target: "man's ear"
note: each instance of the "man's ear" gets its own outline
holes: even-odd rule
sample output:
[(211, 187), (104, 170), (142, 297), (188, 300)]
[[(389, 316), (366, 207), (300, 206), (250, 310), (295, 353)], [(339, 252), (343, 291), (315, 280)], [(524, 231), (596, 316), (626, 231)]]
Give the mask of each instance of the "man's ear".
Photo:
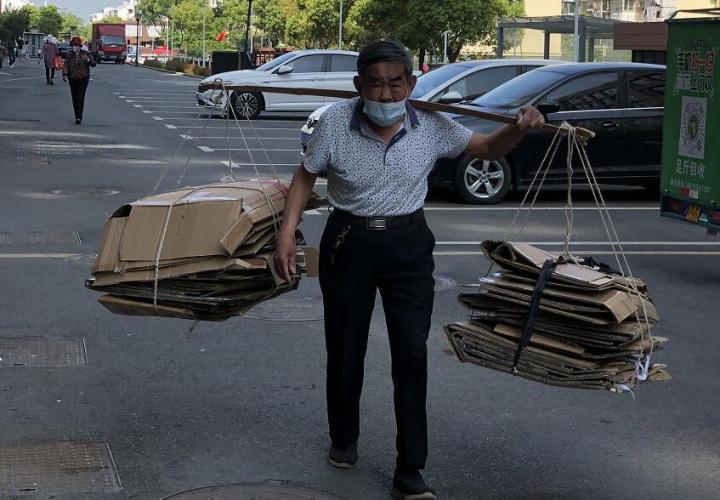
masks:
[(353, 78), (353, 83), (359, 95), (362, 96), (362, 88), (359, 75)]
[(410, 94), (412, 94), (417, 83), (417, 76), (413, 74), (408, 78), (409, 84)]

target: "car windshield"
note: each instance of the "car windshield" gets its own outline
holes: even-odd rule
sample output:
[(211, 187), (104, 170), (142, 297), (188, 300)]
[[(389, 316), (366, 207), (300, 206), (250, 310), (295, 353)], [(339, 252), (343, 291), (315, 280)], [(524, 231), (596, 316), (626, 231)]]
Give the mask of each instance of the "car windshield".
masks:
[(461, 64), (450, 64), (431, 71), (419, 77), (416, 85), (411, 95), (411, 98), (419, 98), (426, 94), (438, 86), (443, 84), (463, 72), (468, 70), (468, 66)]
[(125, 40), (123, 37), (115, 35), (103, 35), (100, 39), (103, 44), (125, 44)]
[(567, 74), (545, 69), (538, 69), (526, 73), (515, 78), (501, 85), (473, 101), (469, 104), (490, 108), (499, 109), (512, 109), (526, 104), (534, 98), (544, 92), (555, 83), (565, 78)]
[(255, 69), (258, 71), (270, 71), (281, 65), (285, 64), (291, 59), (297, 55), (296, 53), (292, 52), (287, 53), (273, 59)]

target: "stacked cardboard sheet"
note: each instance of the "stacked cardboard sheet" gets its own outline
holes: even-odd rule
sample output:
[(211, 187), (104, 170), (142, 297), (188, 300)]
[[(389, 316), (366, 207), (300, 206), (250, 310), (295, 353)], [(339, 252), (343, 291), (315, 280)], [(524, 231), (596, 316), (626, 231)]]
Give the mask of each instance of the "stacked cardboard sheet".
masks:
[(558, 262), (558, 255), (521, 243), (486, 241), (482, 245), (485, 256), (503, 269), (490, 277), (482, 279), (477, 292), (460, 294), (459, 300), (472, 311), (469, 321), (449, 324), (445, 327), (451, 346), (460, 360), (503, 371), (551, 385), (590, 389), (603, 389), (619, 391), (636, 386), (640, 381), (658, 381), (670, 379), (664, 365), (650, 363), (650, 354), (664, 346), (668, 339), (652, 336), (652, 330), (659, 318), (643, 280), (626, 278), (600, 268), (560, 260), (540, 292), (538, 305), (532, 319), (529, 342), (519, 350), (524, 327), (528, 322), (535, 289), (543, 267), (548, 260)]
[[(106, 293), (98, 300), (109, 310), (117, 314), (163, 316), (201, 320), (222, 320), (243, 313), (261, 301), (267, 300), (297, 287), (298, 279), (291, 286), (278, 278), (273, 266), (276, 231), (279, 227), (285, 202), (286, 186), (276, 182), (264, 181), (210, 185), (184, 189), (147, 197), (119, 208), (107, 220), (98, 255), (92, 269), (92, 278), (86, 281), (87, 288)], [(314, 272), (314, 264), (306, 259), (306, 253), (313, 257), (314, 251), (300, 246), (298, 250), (298, 272)], [(297, 245), (305, 244), (299, 231), (296, 236)], [(313, 195), (309, 204), (316, 206), (318, 198)]]

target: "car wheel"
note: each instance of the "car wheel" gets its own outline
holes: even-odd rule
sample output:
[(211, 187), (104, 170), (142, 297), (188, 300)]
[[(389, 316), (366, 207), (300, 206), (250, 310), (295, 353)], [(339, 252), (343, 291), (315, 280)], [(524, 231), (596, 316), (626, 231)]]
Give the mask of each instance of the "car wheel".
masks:
[(262, 110), (262, 96), (257, 93), (244, 92), (239, 94), (233, 93), (231, 97), (231, 108), (234, 116), (240, 119), (254, 119), (259, 115)]
[(510, 189), (512, 181), (510, 168), (505, 159), (491, 161), (468, 157), (459, 163), (455, 171), (454, 180), (455, 190), (460, 199), (466, 203), (475, 204), (495, 204), (502, 200)]

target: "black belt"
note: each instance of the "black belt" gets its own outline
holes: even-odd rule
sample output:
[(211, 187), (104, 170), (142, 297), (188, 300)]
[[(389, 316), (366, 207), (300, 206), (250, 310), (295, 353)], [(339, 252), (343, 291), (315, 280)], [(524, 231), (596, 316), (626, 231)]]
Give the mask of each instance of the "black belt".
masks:
[(364, 226), (366, 230), (373, 231), (381, 231), (390, 228), (409, 225), (415, 221), (424, 220), (424, 213), (422, 207), (413, 213), (404, 215), (383, 217), (379, 216), (357, 216), (335, 208), (332, 212), (332, 215), (338, 217), (347, 222)]

